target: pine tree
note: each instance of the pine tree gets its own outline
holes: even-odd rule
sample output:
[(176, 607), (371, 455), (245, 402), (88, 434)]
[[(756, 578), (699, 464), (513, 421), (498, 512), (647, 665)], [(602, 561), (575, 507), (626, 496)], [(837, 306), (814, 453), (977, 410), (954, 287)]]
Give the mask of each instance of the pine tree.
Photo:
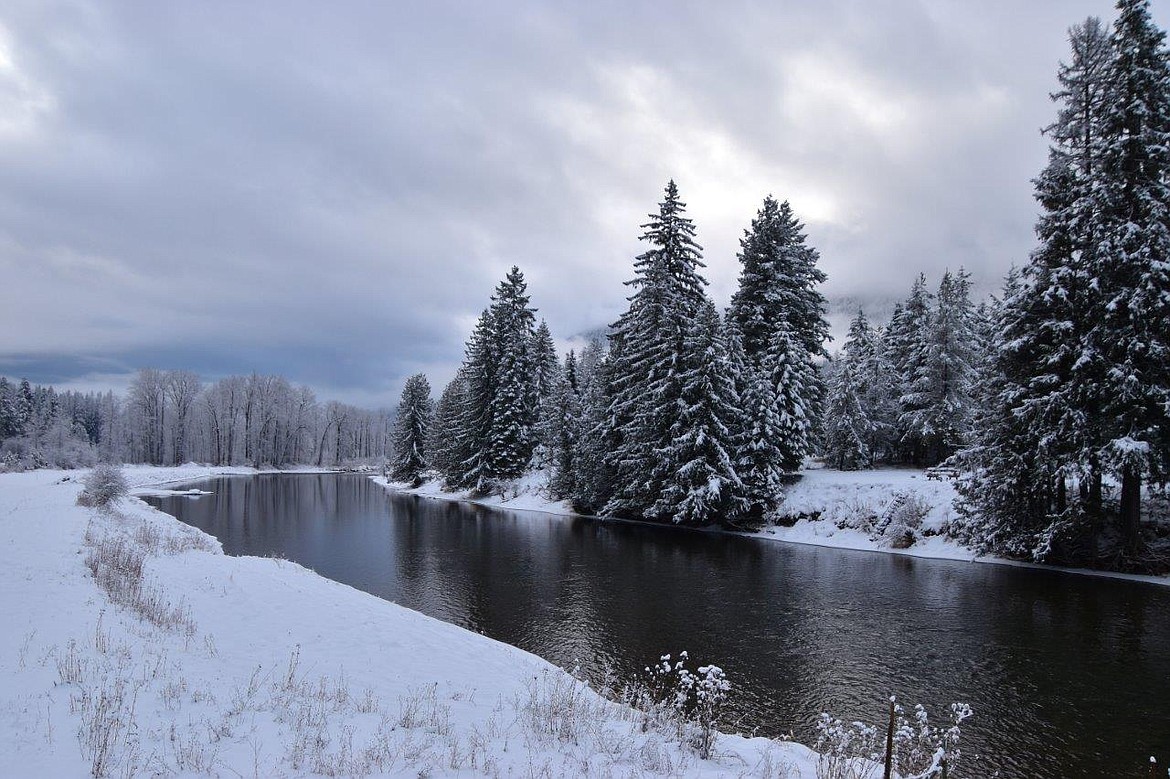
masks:
[(482, 486), (495, 477), (487, 453), (487, 445), (494, 425), (493, 414), (498, 381), (499, 344), (497, 340), (496, 321), (489, 309), (482, 312), (465, 348), (465, 359), (460, 372), (463, 386), (463, 406), (460, 411), (454, 448), (462, 457), (449, 474), (448, 481), (452, 486), (465, 487)]
[(546, 321), (542, 319), (533, 336), (533, 357), (536, 374), (536, 387), (538, 402), (551, 397), (555, 390), (556, 383), (562, 370), (554, 341)]
[(826, 356), (825, 344), (829, 338), (829, 327), (825, 317), (825, 299), (816, 287), (827, 279), (817, 265), (819, 254), (806, 244), (805, 228), (797, 219), (788, 202), (779, 203), (771, 196), (767, 196), (741, 241), (740, 260), (742, 267), (737, 291), (733, 295), (727, 317), (742, 333), (744, 351), (751, 364), (758, 364), (769, 347), (778, 329), (785, 328), (810, 357)]
[(15, 401), (15, 413), (14, 417), (15, 423), (15, 435), (27, 435), (32, 432), (35, 420), (34, 415), (35, 404), (33, 391), (29, 382), (26, 378), (22, 378), (17, 391)]
[(650, 483), (661, 485), (656, 501), (642, 512), (647, 517), (679, 524), (704, 525), (741, 514), (745, 507), (742, 497), (743, 487), (735, 470), (733, 433), (739, 401), (726, 364), (727, 346), (722, 334), (718, 313), (713, 303), (707, 299), (694, 320), (689, 322), (671, 372), (653, 389), (657, 397), (673, 399), (667, 436), (654, 450), (655, 464), (649, 475)]
[(0, 441), (9, 437), (16, 435), (17, 423), (17, 416), (15, 400), (15, 389), (6, 377), (0, 377)]
[(462, 370), (447, 384), (437, 404), (427, 436), (426, 449), (426, 461), (443, 476), (448, 486), (456, 486), (462, 474), (462, 465), (470, 457), (470, 451), (465, 452), (460, 445), (465, 438), (461, 429), (467, 402), (467, 384)]
[(869, 463), (870, 454), (866, 443), (870, 436), (869, 423), (863, 411), (853, 366), (844, 360), (839, 367), (830, 388), (825, 412), (824, 447), (826, 460), (840, 470), (853, 470), (865, 467)]
[(909, 295), (904, 303), (896, 308), (887, 331), (889, 360), (896, 378), (899, 415), (895, 437), (901, 450), (901, 460), (918, 466), (926, 459), (924, 443), (916, 430), (910, 429), (908, 422), (912, 417), (907, 415), (923, 410), (912, 395), (911, 389), (920, 356), (926, 349), (926, 338), (930, 330), (931, 311), (934, 298), (927, 288), (925, 274), (920, 274), (914, 281)]
[[(727, 314), (728, 323), (741, 335), (745, 371), (766, 371), (763, 364), (779, 333), (784, 332), (790, 340), (792, 364), (809, 362), (827, 356), (825, 345), (829, 339), (828, 324), (825, 318), (825, 299), (817, 288), (827, 277), (817, 266), (819, 254), (807, 244), (803, 226), (796, 218), (788, 201), (781, 203), (768, 196), (741, 240), (741, 250), (738, 256), (742, 266), (738, 285)], [(797, 396), (791, 398), (792, 411), (798, 406), (806, 418), (818, 420), (826, 389), (819, 372), (814, 369), (808, 372)], [(800, 440), (778, 444), (790, 452), (784, 459), (790, 468), (798, 468), (812, 434)], [(760, 413), (760, 409), (744, 409), (749, 416)]]
[(613, 490), (603, 511), (618, 516), (639, 516), (657, 502), (664, 486), (657, 478), (657, 452), (668, 445), (682, 394), (680, 371), (687, 345), (686, 337), (706, 306), (705, 282), (698, 269), (703, 266), (692, 220), (685, 216), (685, 205), (680, 199), (676, 185), (670, 181), (659, 210), (644, 227), (642, 239), (652, 246), (635, 260), (635, 278), (626, 283), (635, 289), (628, 309), (610, 329), (610, 354), (606, 374), (609, 405), (604, 438), (612, 445), (608, 459), (613, 471)]
[(930, 321), (926, 339), (918, 343), (912, 378), (901, 403), (909, 410), (902, 413), (900, 423), (912, 439), (921, 443), (927, 462), (937, 462), (949, 456), (969, 442), (974, 401), (975, 356), (974, 351), (975, 335), (973, 309), (969, 295), (969, 275), (961, 269), (956, 275), (947, 270), (940, 283), (936, 309)]
[(577, 362), (575, 353), (571, 350), (566, 357), (563, 370), (558, 371), (551, 397), (545, 405), (546, 411), (542, 416), (542, 438), (549, 455), (553, 471), (549, 483), (550, 493), (554, 499), (564, 500), (577, 494), (577, 457), (579, 446), (579, 425), (582, 414), (582, 402), (577, 376)]
[(1165, 33), (1153, 24), (1148, 0), (1120, 0), (1112, 35), (1113, 59), (1103, 113), (1102, 185), (1097, 191), (1102, 223), (1094, 277), (1106, 305), (1088, 335), (1089, 347), (1104, 355), (1109, 369), (1104, 377), (1106, 406), (1098, 410), (1109, 422), (1103, 447), (1121, 482), (1121, 526), (1129, 556), (1140, 552), (1140, 506), (1143, 475), (1165, 483), (1170, 440), (1170, 342), (1165, 323), (1170, 321), (1170, 59), (1165, 44)]
[(398, 481), (412, 482), (416, 486), (421, 483), (421, 474), (428, 466), (426, 455), (426, 443), (434, 412), (430, 386), (425, 375), (420, 373), (410, 377), (405, 384), (397, 411), (394, 430), (394, 455), (390, 465), (390, 477)]
[(515, 265), (497, 288), (492, 307), (498, 359), (495, 389), (490, 401), (491, 419), (486, 445), (485, 458), (487, 467), (483, 474), (490, 481), (519, 478), (527, 467), (536, 441), (534, 433), (539, 395), (537, 356), (534, 349), (535, 333), (534, 309), (529, 307), (529, 298), (522, 273)]

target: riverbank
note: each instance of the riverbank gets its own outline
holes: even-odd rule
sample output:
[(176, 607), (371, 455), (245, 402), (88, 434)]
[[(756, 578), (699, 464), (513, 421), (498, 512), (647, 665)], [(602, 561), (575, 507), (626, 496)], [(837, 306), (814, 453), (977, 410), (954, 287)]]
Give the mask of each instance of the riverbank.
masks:
[[(1170, 576), (1153, 576), (1051, 566), (982, 555), (946, 536), (947, 527), (953, 516), (956, 493), (950, 479), (932, 479), (919, 469), (881, 469), (862, 471), (840, 471), (816, 467), (801, 472), (801, 478), (788, 486), (781, 510), (783, 523), (744, 535), (767, 540), (930, 559), (954, 560), (985, 564), (1004, 565), (1170, 586)], [(566, 501), (551, 501), (545, 496), (546, 475), (534, 471), (516, 482), (502, 495), (471, 498), (466, 491), (444, 491), (439, 480), (431, 480), (416, 489), (378, 476), (373, 479), (388, 489), (431, 499), (465, 502), (513, 511), (529, 511), (566, 516), (579, 516)]]
[[(664, 731), (644, 728), (635, 712), (609, 702), (534, 655), (327, 580), (294, 563), (277, 559), (225, 556), (217, 541), (132, 497), (107, 514), (75, 505), (83, 472), (37, 471), (0, 475), (0, 669), (0, 761), (21, 775), (52, 776), (161, 774), (279, 775), (674, 775), (815, 776), (815, 754), (799, 744), (733, 736), (719, 737), (712, 760), (703, 760)], [(250, 468), (126, 468), (134, 489), (145, 491), (216, 475), (256, 473)]]

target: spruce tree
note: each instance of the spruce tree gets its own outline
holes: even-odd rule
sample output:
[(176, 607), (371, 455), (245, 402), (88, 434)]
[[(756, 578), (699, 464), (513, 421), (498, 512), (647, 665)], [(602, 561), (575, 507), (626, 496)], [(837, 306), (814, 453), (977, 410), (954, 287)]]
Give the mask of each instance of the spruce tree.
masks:
[(679, 524), (704, 525), (720, 520), (727, 522), (744, 511), (743, 488), (735, 469), (733, 432), (736, 425), (739, 403), (726, 361), (727, 348), (717, 310), (712, 302), (706, 300), (693, 320), (687, 324), (679, 351), (672, 363), (672, 370), (653, 390), (655, 396), (669, 400), (670, 425), (664, 439), (654, 449), (655, 464), (649, 474), (649, 482), (660, 486), (657, 498), (642, 514), (646, 517)]
[(530, 308), (526, 284), (520, 271), (515, 265), (497, 288), (491, 311), (496, 341), (497, 366), (494, 392), (490, 400), (491, 420), (487, 435), (485, 457), (487, 466), (482, 474), (490, 480), (519, 478), (526, 469), (536, 442), (534, 433), (539, 395), (539, 376), (535, 348), (535, 326), (534, 309)]
[(839, 470), (854, 470), (868, 466), (870, 459), (867, 443), (870, 436), (869, 423), (862, 408), (859, 389), (856, 382), (855, 368), (844, 360), (837, 370), (830, 386), (825, 412), (824, 435), (824, 451), (826, 461)]
[(629, 307), (610, 329), (610, 351), (606, 392), (609, 402), (604, 438), (612, 445), (608, 459), (613, 471), (612, 492), (603, 511), (619, 516), (640, 517), (658, 501), (663, 488), (657, 453), (668, 445), (683, 391), (680, 370), (688, 344), (686, 337), (706, 306), (705, 281), (698, 271), (703, 265), (693, 223), (687, 216), (674, 181), (670, 181), (657, 214), (652, 214), (640, 238), (652, 246), (634, 260), (635, 278), (626, 283), (634, 289)]
[(1089, 347), (1105, 355), (1108, 370), (1104, 375), (1106, 407), (1098, 410), (1109, 421), (1102, 448), (1121, 482), (1120, 513), (1126, 552), (1132, 557), (1140, 552), (1141, 483), (1146, 475), (1159, 482), (1165, 483), (1170, 440), (1170, 339), (1166, 324), (1170, 319), (1170, 59), (1165, 44), (1165, 33), (1153, 24), (1148, 0), (1120, 0), (1111, 38), (1113, 53), (1110, 83), (1103, 110), (1101, 162), (1102, 186), (1096, 189), (1102, 224), (1093, 276), (1105, 304), (1088, 335)]
[(430, 465), (441, 474), (447, 486), (457, 486), (463, 473), (463, 464), (470, 455), (470, 451), (464, 451), (461, 444), (465, 439), (462, 427), (467, 400), (467, 384), (462, 370), (446, 386), (436, 406), (431, 425), (427, 435), (426, 458)]
[(410, 482), (417, 486), (421, 481), (422, 472), (427, 468), (426, 445), (434, 411), (430, 387), (425, 375), (420, 373), (410, 377), (405, 384), (397, 411), (393, 435), (394, 454), (390, 464), (390, 477), (398, 481)]

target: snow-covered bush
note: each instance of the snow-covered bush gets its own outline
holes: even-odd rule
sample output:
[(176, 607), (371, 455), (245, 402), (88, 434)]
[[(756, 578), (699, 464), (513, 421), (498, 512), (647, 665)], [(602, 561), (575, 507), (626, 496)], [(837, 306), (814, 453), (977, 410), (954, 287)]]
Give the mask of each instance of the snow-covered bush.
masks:
[(970, 706), (963, 703), (951, 703), (951, 724), (947, 727), (937, 727), (930, 724), (928, 714), (922, 705), (915, 705), (912, 720), (907, 719), (901, 706), (895, 705), (896, 720), (894, 735), (894, 766), (900, 776), (910, 779), (930, 779), (941, 776), (944, 769), (952, 773), (961, 759), (958, 744), (961, 734), (960, 724), (972, 714)]
[(129, 486), (120, 466), (108, 463), (99, 463), (83, 479), (84, 488), (78, 497), (78, 504), (98, 508), (107, 508), (115, 504), (128, 494)]
[(873, 774), (873, 766), (881, 759), (878, 731), (876, 727), (857, 721), (848, 724), (823, 712), (818, 719), (816, 727), (818, 736), (813, 748), (819, 753), (816, 768), (817, 779), (869, 779)]
[[(970, 706), (962, 702), (950, 705), (951, 725), (944, 727), (932, 726), (924, 706), (916, 705), (911, 719), (907, 719), (903, 708), (892, 698), (894, 725), (891, 760), (892, 766), (901, 779), (940, 779), (944, 776), (953, 776), (960, 759), (959, 741), (961, 736), (961, 723), (973, 714)], [(813, 747), (819, 754), (817, 765), (817, 779), (869, 779), (879, 776), (886, 757), (885, 741), (886, 723), (879, 726), (857, 721), (848, 724), (827, 713), (821, 713), (817, 723), (818, 738)]]
[(931, 504), (916, 492), (897, 492), (874, 529), (871, 539), (894, 549), (902, 549), (910, 547), (917, 541), (924, 521), (931, 509)]
[(687, 668), (688, 653), (683, 651), (673, 663), (670, 654), (662, 656), (657, 664), (646, 668), (644, 678), (627, 686), (622, 697), (624, 703), (641, 712), (643, 733), (652, 729), (673, 735), (682, 746), (692, 748), (705, 760), (711, 756), (722, 711), (731, 691), (731, 684), (717, 665), (701, 666), (695, 672)]

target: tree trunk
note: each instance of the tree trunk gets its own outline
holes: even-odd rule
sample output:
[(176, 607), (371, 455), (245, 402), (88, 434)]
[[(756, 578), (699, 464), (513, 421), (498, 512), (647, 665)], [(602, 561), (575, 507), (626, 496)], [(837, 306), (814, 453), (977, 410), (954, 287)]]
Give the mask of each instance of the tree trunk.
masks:
[(1141, 497), (1141, 474), (1137, 467), (1128, 465), (1123, 468), (1120, 502), (1120, 509), (1121, 529), (1126, 554), (1132, 557), (1137, 555), (1141, 550), (1140, 523)]

